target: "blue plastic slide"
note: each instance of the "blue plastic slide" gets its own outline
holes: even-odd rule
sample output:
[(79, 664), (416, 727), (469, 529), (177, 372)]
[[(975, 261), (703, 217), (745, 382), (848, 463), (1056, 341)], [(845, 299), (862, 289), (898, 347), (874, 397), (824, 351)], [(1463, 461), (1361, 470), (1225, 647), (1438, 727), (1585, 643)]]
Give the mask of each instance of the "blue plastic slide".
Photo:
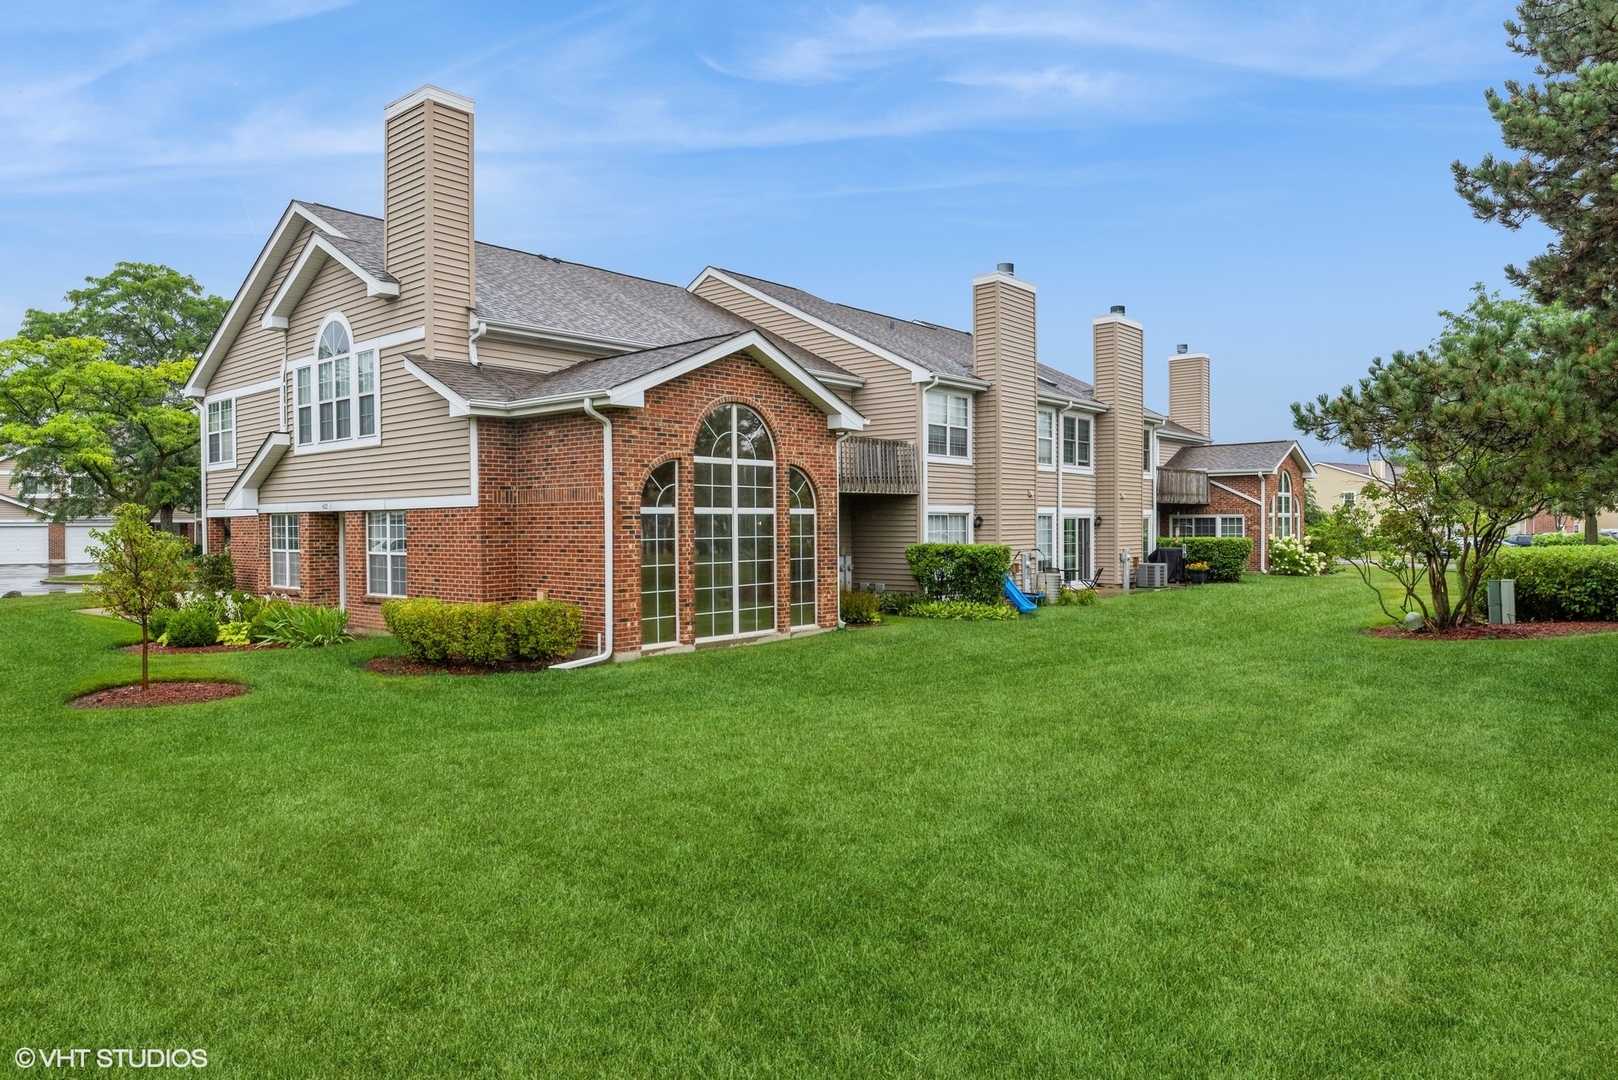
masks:
[(1010, 574), (1006, 574), (1004, 580), (1004, 594), (1020, 614), (1027, 614), (1037, 610), (1037, 606), (1016, 584)]

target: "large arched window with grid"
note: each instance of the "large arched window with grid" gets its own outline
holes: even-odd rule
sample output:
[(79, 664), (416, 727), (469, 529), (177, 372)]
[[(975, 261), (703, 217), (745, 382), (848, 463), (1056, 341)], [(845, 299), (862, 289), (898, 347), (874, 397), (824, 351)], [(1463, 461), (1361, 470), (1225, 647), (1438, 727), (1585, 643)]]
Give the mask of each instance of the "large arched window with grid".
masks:
[(775, 620), (774, 459), (772, 438), (759, 415), (744, 406), (728, 404), (713, 410), (700, 428), (694, 454), (695, 631), (698, 639), (724, 638), (773, 630)]
[(1273, 536), (1294, 536), (1294, 504), (1291, 479), (1288, 472), (1283, 470), (1278, 473), (1276, 493), (1273, 500), (1274, 508)]
[(789, 472), (790, 553), (791, 625), (795, 628), (817, 626), (817, 555), (816, 504), (814, 490), (806, 474), (793, 467)]
[(677, 642), (676, 531), (676, 464), (670, 461), (653, 470), (644, 484), (641, 502), (641, 642), (643, 646)]

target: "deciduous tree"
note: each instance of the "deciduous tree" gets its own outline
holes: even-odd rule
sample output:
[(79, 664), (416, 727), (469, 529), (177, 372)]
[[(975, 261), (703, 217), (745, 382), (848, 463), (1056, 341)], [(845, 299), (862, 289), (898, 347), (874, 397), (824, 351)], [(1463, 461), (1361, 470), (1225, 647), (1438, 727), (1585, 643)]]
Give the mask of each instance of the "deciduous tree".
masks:
[(103, 606), (114, 614), (138, 623), (141, 629), (141, 684), (144, 691), (149, 687), (148, 657), (150, 616), (161, 606), (172, 606), (189, 579), (188, 547), (181, 538), (151, 528), (147, 508), (133, 502), (116, 507), (114, 527), (106, 531), (91, 530), (90, 554), (101, 567), (96, 579)]

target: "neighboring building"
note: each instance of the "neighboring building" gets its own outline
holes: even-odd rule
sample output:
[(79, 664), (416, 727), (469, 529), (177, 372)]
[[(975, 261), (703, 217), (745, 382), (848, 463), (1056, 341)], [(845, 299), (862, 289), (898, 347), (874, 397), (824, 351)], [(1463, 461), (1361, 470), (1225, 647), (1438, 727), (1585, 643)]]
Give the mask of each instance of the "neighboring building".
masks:
[(1037, 362), (1036, 289), (1005, 265), (973, 280), (971, 332), (855, 309), (751, 275), (708, 266), (686, 289), (474, 240), (472, 102), (429, 86), (386, 108), (383, 218), (294, 201), (259, 256), (189, 385), (208, 434), (203, 496), (209, 548), (230, 544), (243, 582), (349, 608), (356, 626), (380, 626), (379, 603), (392, 595), (507, 601), (543, 592), (581, 605), (590, 641), (599, 634), (621, 653), (834, 625), (838, 584), (914, 590), (903, 549), (924, 540), (1001, 543), (1071, 577), (1118, 581), (1121, 553), (1138, 558), (1156, 539), (1162, 458), (1209, 447), (1207, 356), (1171, 360), (1171, 415), (1144, 408), (1144, 328), (1118, 308), (1094, 321), (1095, 377), (1091, 384)]
[(1361, 505), (1370, 510), (1370, 505), (1363, 502), (1362, 493), (1366, 485), (1374, 481), (1388, 482), (1397, 471), (1384, 460), (1374, 459), (1366, 462), (1315, 462), (1316, 475), (1311, 484), (1317, 503), (1327, 514), (1342, 505), (1354, 506)]
[[(57, 495), (53, 492), (32, 490), (26, 482), (14, 474), (14, 461), (0, 458), (0, 565), (35, 565), (91, 562), (87, 549), (93, 542), (89, 534), (92, 529), (106, 529), (113, 523), (110, 516), (56, 521), (51, 506)], [(175, 512), (174, 531), (189, 538), (194, 532), (194, 516), (184, 512)]]
[(1159, 504), (1163, 536), (1246, 536), (1255, 541), (1248, 565), (1251, 570), (1268, 571), (1270, 539), (1291, 536), (1302, 540), (1305, 485), (1315, 474), (1307, 457), (1296, 441), (1278, 441), (1191, 446), (1179, 450), (1161, 472)]

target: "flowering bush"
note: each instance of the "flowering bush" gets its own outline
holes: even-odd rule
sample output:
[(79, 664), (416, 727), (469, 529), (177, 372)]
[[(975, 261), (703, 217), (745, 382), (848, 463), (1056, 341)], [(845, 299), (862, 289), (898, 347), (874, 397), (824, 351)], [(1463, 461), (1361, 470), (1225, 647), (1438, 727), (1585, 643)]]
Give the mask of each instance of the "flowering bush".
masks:
[(1269, 548), (1270, 573), (1286, 576), (1315, 576), (1326, 572), (1328, 567), (1328, 556), (1310, 550), (1307, 543), (1291, 536), (1271, 537)]

